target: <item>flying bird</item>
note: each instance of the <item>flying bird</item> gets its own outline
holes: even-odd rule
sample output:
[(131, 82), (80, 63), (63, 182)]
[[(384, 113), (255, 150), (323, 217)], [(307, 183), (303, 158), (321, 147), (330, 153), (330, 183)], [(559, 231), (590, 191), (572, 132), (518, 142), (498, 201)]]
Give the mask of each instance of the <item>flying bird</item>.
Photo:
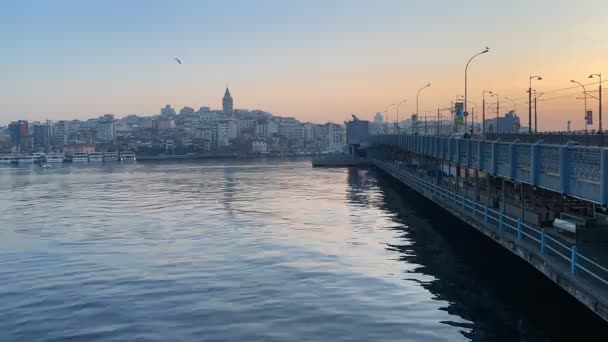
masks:
[(181, 65), (182, 63), (180, 59), (176, 57), (177, 58), (174, 58), (178, 63), (179, 64)]

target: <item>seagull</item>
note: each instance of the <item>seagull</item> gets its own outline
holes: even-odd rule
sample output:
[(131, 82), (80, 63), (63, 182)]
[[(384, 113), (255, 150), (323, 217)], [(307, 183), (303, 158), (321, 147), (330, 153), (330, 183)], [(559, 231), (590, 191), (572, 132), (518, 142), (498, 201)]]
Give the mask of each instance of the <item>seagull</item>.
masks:
[(177, 58), (173, 58), (181, 65), (182, 63), (180, 59), (176, 57)]

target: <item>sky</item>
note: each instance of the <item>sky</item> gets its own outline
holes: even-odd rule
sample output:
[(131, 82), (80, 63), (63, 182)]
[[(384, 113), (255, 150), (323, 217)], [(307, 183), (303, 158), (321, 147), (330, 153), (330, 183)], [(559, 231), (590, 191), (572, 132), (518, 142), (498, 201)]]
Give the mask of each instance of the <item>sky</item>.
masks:
[[(300, 0), (160, 1), (154, 0), (56, 1), (0, 0), (0, 125), (19, 119), (35, 120), (84, 119), (108, 113), (121, 117), (131, 114), (158, 114), (164, 105), (221, 108), (221, 99), (228, 83), (237, 108), (260, 109), (310, 122), (345, 121), (353, 114), (371, 120), (376, 112), (384, 112), (387, 105), (407, 99), (400, 107), (400, 120), (416, 112), (416, 92), (429, 81), (432, 85), (419, 94), (419, 114), (436, 113), (438, 108), (448, 108), (456, 97), (464, 94), (464, 67), (469, 58), (488, 45), (490, 52), (476, 58), (470, 65), (468, 75), (469, 111), (481, 112), (483, 89), (500, 93), (501, 112), (513, 109), (513, 104), (502, 97), (515, 99), (515, 109), (527, 127), (527, 89), (530, 75), (541, 75), (543, 80), (534, 82), (534, 88), (546, 93), (538, 101), (539, 130), (565, 130), (567, 120), (571, 120), (573, 129), (584, 129), (582, 89), (569, 81), (573, 79), (586, 84), (590, 95), (597, 95), (598, 80), (588, 79), (590, 73), (603, 73), (608, 81), (608, 2), (603, 0), (421, 1), (399, 0)], [(488, 116), (495, 116), (495, 98), (486, 97)], [(590, 98), (587, 107), (593, 111), (596, 128), (598, 100)], [(390, 121), (396, 120), (395, 107), (387, 112)], [(176, 64), (173, 57), (179, 57), (184, 64)]]

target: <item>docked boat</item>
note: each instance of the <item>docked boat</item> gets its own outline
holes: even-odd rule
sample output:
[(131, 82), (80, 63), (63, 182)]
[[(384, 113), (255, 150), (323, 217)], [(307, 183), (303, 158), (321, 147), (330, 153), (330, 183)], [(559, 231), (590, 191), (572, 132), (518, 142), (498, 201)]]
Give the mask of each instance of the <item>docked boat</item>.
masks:
[(104, 160), (104, 154), (100, 152), (93, 152), (88, 155), (88, 158), (89, 162), (103, 162)]
[(16, 164), (18, 159), (17, 156), (13, 155), (0, 155), (0, 164)]
[(72, 162), (87, 162), (89, 161), (88, 154), (86, 153), (74, 153), (72, 157)]
[(119, 157), (118, 152), (107, 152), (103, 153), (103, 161), (106, 162), (114, 162), (119, 161)]
[(46, 159), (46, 155), (45, 153), (41, 153), (35, 152), (37, 153), (33, 153), (34, 162), (37, 163), (44, 163)]
[(63, 163), (65, 158), (65, 155), (61, 154), (50, 154), (46, 156), (46, 163)]
[(121, 152), (120, 156), (120, 160), (123, 161), (136, 161), (136, 154), (132, 152)]
[(36, 156), (32, 155), (34, 154), (30, 154), (28, 155), (19, 155), (17, 161), (18, 164), (32, 164), (36, 162)]

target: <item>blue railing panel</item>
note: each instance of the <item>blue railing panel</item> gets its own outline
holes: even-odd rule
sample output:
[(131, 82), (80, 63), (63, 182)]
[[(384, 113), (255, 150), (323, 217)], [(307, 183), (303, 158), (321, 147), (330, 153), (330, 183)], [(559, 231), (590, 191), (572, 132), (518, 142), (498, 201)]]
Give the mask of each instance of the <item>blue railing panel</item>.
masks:
[(593, 201), (602, 204), (608, 204), (608, 149), (597, 147), (561, 146), (557, 145), (506, 143), (421, 135), (375, 135), (369, 137), (372, 145), (389, 145), (400, 146), (414, 153), (440, 158), (488, 172), (496, 176), (500, 176), (579, 198)]

